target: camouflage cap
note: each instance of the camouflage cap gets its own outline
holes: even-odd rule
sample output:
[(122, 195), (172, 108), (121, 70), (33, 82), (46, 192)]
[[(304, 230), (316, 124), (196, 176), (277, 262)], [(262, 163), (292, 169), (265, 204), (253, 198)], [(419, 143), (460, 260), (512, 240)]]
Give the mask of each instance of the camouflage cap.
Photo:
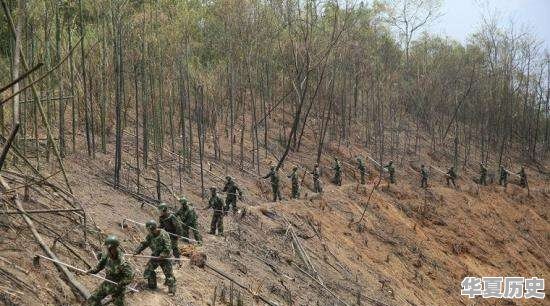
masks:
[(114, 235), (109, 235), (105, 240), (104, 244), (108, 246), (117, 246), (119, 245), (119, 241), (117, 237)]
[(156, 229), (157, 227), (158, 226), (156, 221), (154, 220), (150, 220), (148, 221), (147, 221), (145, 225), (147, 229)]
[(166, 211), (168, 210), (168, 206), (167, 204), (163, 202), (164, 203), (160, 203), (158, 207), (158, 210), (162, 211)]

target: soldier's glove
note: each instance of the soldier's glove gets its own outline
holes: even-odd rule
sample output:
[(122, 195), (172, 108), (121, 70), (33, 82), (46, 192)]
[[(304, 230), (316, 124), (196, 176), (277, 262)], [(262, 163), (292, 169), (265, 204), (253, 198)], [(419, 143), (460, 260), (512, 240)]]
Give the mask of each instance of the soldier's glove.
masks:
[(89, 269), (85, 271), (84, 272), (85, 275), (89, 275), (92, 274), (92, 269)]

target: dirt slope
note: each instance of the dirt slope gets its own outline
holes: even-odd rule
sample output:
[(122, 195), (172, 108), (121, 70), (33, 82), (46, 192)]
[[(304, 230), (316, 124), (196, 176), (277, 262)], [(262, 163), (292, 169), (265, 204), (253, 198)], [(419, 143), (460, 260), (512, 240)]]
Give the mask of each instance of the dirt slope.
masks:
[[(470, 300), (460, 296), (460, 283), (464, 276), (535, 276), (547, 279), (550, 271), (550, 224), (548, 220), (550, 197), (548, 178), (530, 169), (530, 193), (511, 183), (506, 190), (499, 186), (478, 187), (468, 178), (475, 174), (471, 171), (462, 172), (458, 190), (446, 187), (442, 176), (433, 171), (428, 190), (418, 188), (418, 158), (409, 160), (403, 159), (398, 163), (397, 184), (388, 189), (385, 181), (375, 190), (369, 203), (365, 204), (378, 178), (370, 164), (371, 176), (366, 186), (358, 186), (348, 165), (343, 186), (337, 187), (329, 183), (329, 160), (324, 161), (325, 194), (317, 195), (308, 190), (312, 183), (310, 177), (306, 176), (302, 188), (302, 199), (270, 204), (269, 183), (252, 174), (253, 170), (244, 171), (209, 158), (212, 163), (212, 172), (205, 175), (206, 186), (214, 185), (221, 187), (220, 177), (230, 173), (245, 190), (245, 201), (238, 203), (246, 210), (242, 215), (225, 217), (225, 237), (208, 236), (210, 212), (202, 210), (206, 203), (200, 197), (200, 179), (195, 166), (191, 176), (185, 174), (180, 188), (175, 164), (163, 163), (161, 171), (162, 180), (174, 193), (186, 195), (197, 208), (205, 243), (197, 249), (207, 254), (209, 264), (224, 271), (246, 286), (280, 305), (427, 305), (548, 305), (547, 300)], [(121, 229), (122, 218), (130, 218), (142, 222), (158, 216), (155, 209), (105, 183), (111, 178), (111, 156), (97, 153), (95, 160), (80, 154), (69, 155), (66, 164), (74, 193), (102, 234), (112, 233), (121, 237), (123, 247), (128, 251), (133, 250), (144, 236), (144, 230), (135, 224)], [(7, 305), (73, 305), (77, 303), (67, 287), (56, 278), (57, 273), (47, 262), (39, 269), (31, 265), (32, 254), (41, 253), (17, 217), (10, 217), (11, 225), (2, 241), (1, 257), (24, 268), (28, 273), (14, 272), (34, 286), (40, 286), (35, 295), (13, 294), (4, 299)], [(129, 305), (209, 305), (216, 289), (219, 304), (222, 287), (228, 301), (231, 285), (212, 271), (185, 264), (176, 270), (178, 294), (170, 298), (162, 285), (157, 292), (145, 291), (128, 296)], [(285, 176), (293, 161), (312, 168), (311, 150), (305, 149), (300, 153), (294, 153), (281, 173), (284, 183), (283, 193), (288, 197), (290, 185)], [(358, 147), (349, 147), (345, 154), (332, 147), (329, 152), (352, 164), (351, 155), (371, 153)], [(295, 233), (314, 268), (310, 270), (298, 255), (291, 231)], [(64, 249), (58, 248), (60, 258), (79, 266), (84, 266)], [(100, 236), (90, 233), (92, 250), (100, 252)], [(235, 288), (234, 295), (241, 294), (246, 305), (252, 305), (251, 294)], [(99, 283), (95, 279), (85, 276), (77, 277), (91, 289)], [(146, 261), (130, 259), (140, 277)], [(131, 139), (127, 138), (125, 162), (132, 163)], [(90, 263), (94, 262), (92, 252), (81, 249), (75, 250)], [(142, 179), (147, 194), (154, 195), (154, 182)], [(18, 240), (26, 247), (23, 253), (7, 248)], [(163, 187), (163, 198), (176, 209), (175, 201)], [(123, 172), (122, 183), (135, 178), (129, 171)], [(421, 154), (424, 163), (434, 162), (427, 154)], [(2, 261), (3, 268), (14, 271), (12, 265)], [(151, 168), (144, 175), (152, 178), (155, 174)], [(267, 169), (269, 160), (263, 160), (262, 169)], [(144, 279), (137, 277), (135, 282), (144, 283)], [(54, 223), (60, 218), (48, 217)]]

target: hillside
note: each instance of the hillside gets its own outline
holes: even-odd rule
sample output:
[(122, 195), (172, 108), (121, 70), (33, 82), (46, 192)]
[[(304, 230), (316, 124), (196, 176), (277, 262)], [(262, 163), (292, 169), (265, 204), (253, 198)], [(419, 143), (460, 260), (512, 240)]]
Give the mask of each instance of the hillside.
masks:
[[(433, 31), (445, 0), (132, 0), (0, 0), (0, 231), (0, 306), (81, 305), (102, 282), (87, 272), (105, 251), (106, 236), (115, 234), (136, 274), (127, 294), (127, 305), (358, 306), (550, 305), (547, 299), (470, 299), (460, 295), (464, 277), (549, 277), (550, 263), (550, 53), (535, 32), (514, 22), (505, 22), (488, 10), (479, 13), (479, 25), (468, 25), (468, 38), (460, 41)], [(157, 205), (165, 201), (173, 212), (184, 195), (196, 208), (204, 245), (179, 243), (185, 258), (176, 268), (177, 294), (170, 295), (158, 270), (159, 290), (149, 291), (143, 274), (147, 259), (131, 255), (147, 233), (141, 224), (158, 217)], [(222, 188), (227, 175), (232, 176), (245, 194), (238, 213), (225, 216), (224, 236), (208, 235), (213, 211), (206, 209), (210, 186)], [(263, 178), (272, 165), (279, 170), (284, 200), (272, 204), (270, 181)], [(301, 198), (290, 200), (291, 182), (287, 176), (295, 165), (300, 169)], [(314, 194), (311, 170), (319, 163), (325, 192)], [(334, 158), (340, 159), (344, 173), (341, 187), (331, 183)], [(358, 185), (357, 156), (365, 162), (368, 172), (366, 185)], [(390, 185), (382, 165), (394, 160), (397, 184)], [(452, 165), (458, 174), (457, 188), (447, 187), (444, 174)], [(497, 185), (500, 166), (510, 170), (508, 187)], [(476, 184), (481, 166), (487, 165), (489, 186)], [(429, 170), (428, 189), (419, 188), (422, 164)], [(529, 188), (520, 188), (517, 172), (525, 166)]]
[[(232, 175), (245, 191), (244, 214), (225, 217), (225, 237), (208, 235), (210, 212), (202, 210), (206, 204), (200, 197), (200, 181), (196, 166), (191, 176), (183, 175), (182, 191), (169, 163), (162, 163), (162, 182), (176, 193), (185, 195), (197, 208), (205, 243), (194, 250), (207, 254), (207, 262), (250, 288), (280, 305), (415, 305), (471, 305), (472, 301), (460, 296), (460, 282), (465, 276), (514, 275), (548, 277), (549, 265), (547, 250), (550, 245), (548, 211), (550, 193), (547, 177), (529, 166), (530, 194), (512, 182), (505, 191), (499, 186), (478, 187), (468, 178), (476, 175), (470, 170), (460, 173), (458, 191), (445, 186), (443, 177), (433, 170), (427, 191), (418, 188), (419, 157), (411, 160), (403, 158), (397, 166), (397, 184), (388, 188), (383, 180), (368, 203), (369, 194), (378, 181), (377, 169), (369, 163), (370, 178), (365, 186), (358, 186), (349, 166), (345, 166), (344, 184), (340, 187), (330, 184), (329, 160), (323, 164), (324, 193), (320, 196), (310, 192), (311, 177), (305, 176), (301, 200), (288, 200), (290, 185), (287, 178), (283, 179), (284, 201), (272, 205), (268, 182), (257, 177), (249, 170), (244, 172), (211, 159), (212, 172), (205, 172), (206, 186), (222, 184), (217, 176)], [(144, 236), (144, 229), (130, 223), (124, 228), (120, 227), (124, 217), (142, 222), (157, 216), (156, 209), (109, 185), (112, 156), (99, 154), (93, 160), (82, 154), (73, 154), (64, 161), (75, 197), (86, 212), (89, 221), (101, 234), (89, 230), (88, 241), (93, 252), (99, 252), (103, 235), (112, 233), (120, 236), (127, 251), (133, 250)], [(1, 222), (7, 234), (2, 237), (2, 271), (9, 271), (31, 287), (3, 282), (4, 289), (2, 297), (7, 305), (77, 304), (75, 298), (61, 281), (52, 265), (42, 260), (39, 267), (31, 265), (33, 256), (42, 252), (19, 217), (11, 216)], [(164, 286), (156, 292), (143, 291), (129, 296), (129, 305), (211, 305), (215, 289), (220, 304), (222, 287), (229, 302), (231, 284), (208, 268), (202, 269), (186, 263), (175, 271), (179, 290), (175, 297), (169, 297)], [(63, 238), (81, 258), (91, 264), (95, 263), (92, 253), (84, 249), (78, 231), (69, 230), (63, 217), (40, 215), (38, 220), (66, 234)], [(36, 188), (25, 203), (25, 209), (60, 206), (56, 193), (38, 193)], [(340, 154), (336, 146), (328, 151), (348, 164), (353, 162), (348, 155), (369, 154), (355, 145)], [(313, 276), (299, 256), (292, 236), (299, 240), (318, 275)], [(59, 258), (82, 268), (84, 263), (58, 244), (55, 248)], [(311, 170), (308, 149), (293, 154), (290, 158)], [(98, 284), (97, 280), (86, 276), (76, 276), (89, 290)], [(235, 302), (238, 291), (247, 306), (251, 303), (251, 295), (233, 285)], [(544, 305), (545, 301), (531, 299), (511, 302), (517, 305)], [(146, 261), (131, 258), (131, 262), (140, 276)], [(162, 197), (176, 209), (176, 202), (164, 186)], [(46, 228), (38, 226), (49, 244), (57, 244)], [(500, 305), (498, 301), (476, 299), (477, 305)], [(5, 207), (9, 207), (11, 193), (3, 194)], [(427, 164), (434, 162), (423, 152), (422, 161)], [(131, 152), (125, 152), (124, 159), (131, 161)], [(289, 166), (280, 171), (281, 177), (289, 171)], [(151, 168), (144, 176), (155, 177)], [(141, 277), (136, 277), (135, 282), (145, 282)], [(153, 183), (145, 180), (145, 184), (154, 187)], [(122, 185), (127, 183), (123, 174)]]

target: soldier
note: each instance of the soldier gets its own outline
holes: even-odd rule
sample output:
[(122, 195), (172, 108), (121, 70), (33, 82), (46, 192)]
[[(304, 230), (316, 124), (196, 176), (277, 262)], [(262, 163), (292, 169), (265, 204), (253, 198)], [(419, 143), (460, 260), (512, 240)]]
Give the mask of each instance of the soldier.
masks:
[(453, 166), (451, 166), (446, 174), (446, 178), (447, 186), (450, 186), (450, 184), (448, 183), (452, 182), (454, 188), (456, 188), (456, 185), (455, 180), (457, 177), (456, 173)]
[(481, 164), (480, 162), (480, 173), (479, 184), (482, 185), (486, 186), (487, 184), (486, 180), (487, 174), (487, 169), (482, 162)]
[(186, 198), (184, 197), (180, 197), (179, 200), (181, 207), (176, 213), (176, 214), (180, 219), (183, 225), (183, 231), (182, 236), (189, 239), (189, 232), (192, 231), (194, 239), (199, 243), (202, 243), (202, 238), (198, 230), (197, 219), (197, 215), (195, 211), (192, 206), (190, 207)]
[(233, 214), (237, 212), (237, 194), (240, 200), (241, 198), (242, 200), (242, 192), (235, 182), (232, 178), (231, 176), (226, 176), (226, 183), (222, 191), (227, 193), (225, 203), (226, 203), (225, 210), (225, 211), (229, 211), (230, 207), (232, 207)]
[(522, 188), (526, 188), (528, 186), (527, 177), (524, 166), (522, 166), (520, 172), (519, 172), (516, 174), (520, 176), (520, 185)]
[(507, 187), (508, 172), (504, 167), (502, 164), (500, 167), (500, 172), (499, 185), (506, 187)]
[(169, 233), (173, 234), (175, 235), (170, 235), (170, 238), (173, 256), (176, 258), (180, 258), (180, 251), (178, 247), (178, 236), (181, 236), (183, 232), (183, 227), (181, 221), (173, 214), (168, 211), (168, 207), (166, 203), (162, 203), (157, 207), (160, 212), (159, 221), (159, 227)]
[(276, 202), (278, 198), (278, 200), (282, 200), (282, 198), (279, 187), (279, 177), (275, 166), (271, 166), (270, 171), (267, 175), (263, 177), (265, 179), (270, 178), (273, 195), (273, 202)]
[(341, 167), (339, 160), (335, 156), (334, 161), (334, 165), (332, 169), (336, 172), (334, 174), (333, 183), (336, 185), (341, 186), (342, 183), (341, 170), (342, 172)]
[(149, 232), (145, 239), (132, 254), (137, 255), (139, 254), (148, 247), (151, 249), (151, 256), (157, 257), (159, 258), (151, 258), (146, 265), (143, 275), (148, 280), (148, 288), (153, 290), (157, 288), (157, 281), (155, 269), (160, 266), (165, 276), (165, 285), (168, 286), (170, 294), (175, 294), (176, 290), (175, 288), (176, 282), (175, 278), (173, 274), (172, 263), (169, 258), (171, 254), (171, 246), (170, 237), (168, 233), (162, 229), (158, 228), (156, 221), (152, 220), (146, 222), (146, 227)]
[(366, 172), (366, 168), (361, 158), (359, 157), (357, 157), (358, 167), (358, 169), (360, 173), (360, 181), (363, 186), (366, 182), (365, 180)]
[(421, 188), (427, 188), (428, 186), (427, 182), (428, 180), (428, 172), (423, 164), (422, 163), (420, 172), (421, 176)]
[(385, 170), (386, 168), (389, 174), (389, 181), (391, 184), (395, 184), (395, 178), (394, 173), (395, 175), (395, 169), (393, 165), (393, 160), (390, 160), (388, 164), (389, 165), (384, 166)]
[(316, 163), (312, 172), (311, 173), (313, 178), (314, 186), (314, 192), (318, 193), (322, 193), (322, 184), (320, 178), (320, 172), (319, 165)]
[(134, 272), (132, 268), (125, 259), (122, 251), (119, 246), (119, 242), (116, 236), (111, 235), (106, 238), (105, 243), (107, 247), (107, 254), (103, 254), (95, 267), (86, 271), (86, 274), (95, 274), (104, 269), (106, 270), (106, 278), (116, 283), (116, 285), (106, 281), (102, 282), (98, 289), (96, 289), (88, 299), (87, 304), (93, 306), (100, 306), (103, 298), (110, 294), (112, 296), (113, 304), (117, 306), (123, 306), (124, 304), (126, 286), (131, 282), (134, 276)]
[(217, 196), (217, 191), (216, 187), (211, 187), (211, 197), (207, 206), (206, 209), (213, 208), (213, 214), (211, 223), (211, 227), (210, 234), (216, 235), (216, 229), (219, 235), (223, 235), (223, 219), (225, 212), (223, 202), (221, 198)]
[(299, 167), (295, 166), (293, 167), (293, 171), (286, 177), (291, 178), (292, 184), (292, 198), (295, 199), (299, 198), (300, 197), (299, 182), (298, 168)]

